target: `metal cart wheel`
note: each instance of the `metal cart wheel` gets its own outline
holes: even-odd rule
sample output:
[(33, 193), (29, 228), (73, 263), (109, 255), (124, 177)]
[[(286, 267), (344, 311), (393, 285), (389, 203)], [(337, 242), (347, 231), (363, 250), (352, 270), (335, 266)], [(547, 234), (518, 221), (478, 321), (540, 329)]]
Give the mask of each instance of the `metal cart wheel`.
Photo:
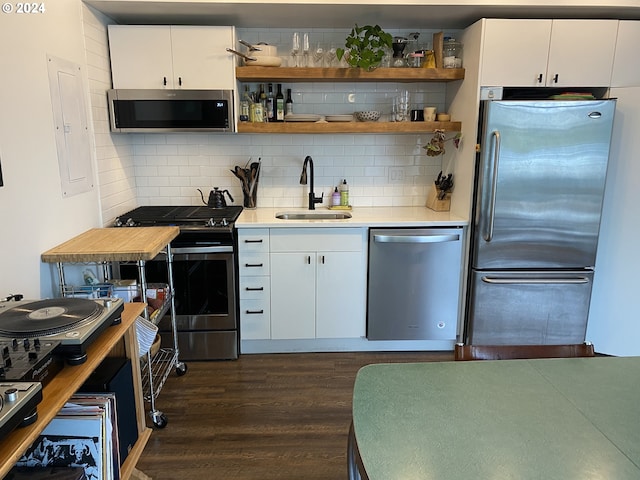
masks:
[(175, 368), (175, 369), (177, 376), (182, 376), (186, 374), (188, 369), (186, 364), (183, 362), (177, 362)]
[(163, 412), (159, 411), (155, 411), (150, 413), (152, 417), (153, 424), (158, 428), (165, 428), (168, 422), (168, 420), (166, 416)]

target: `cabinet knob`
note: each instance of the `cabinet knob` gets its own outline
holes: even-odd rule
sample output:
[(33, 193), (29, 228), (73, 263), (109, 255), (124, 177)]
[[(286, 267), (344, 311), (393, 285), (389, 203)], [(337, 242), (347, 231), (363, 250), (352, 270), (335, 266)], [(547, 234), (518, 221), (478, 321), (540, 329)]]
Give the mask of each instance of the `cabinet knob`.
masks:
[(178, 82), (179, 86), (182, 86), (182, 81), (181, 77), (178, 77)]
[(306, 256), (307, 264), (309, 264), (310, 266), (311, 262), (311, 256)]
[(542, 73), (540, 74), (539, 75), (537, 80), (540, 85), (543, 81), (543, 75)]
[(254, 267), (256, 268), (263, 267), (263, 265), (262, 263), (256, 264), (252, 264), (246, 263), (245, 266), (249, 268)]
[(261, 243), (264, 241), (261, 239), (245, 239), (244, 242), (247, 243)]
[(264, 289), (264, 287), (246, 287), (245, 290), (248, 291), (263, 291)]
[(557, 74), (555, 74), (553, 78), (553, 82), (556, 83), (558, 83), (558, 79), (559, 75)]
[(264, 312), (264, 310), (258, 310), (254, 311), (250, 310), (246, 310), (245, 314), (263, 314)]
[(164, 77), (163, 78), (163, 85), (166, 86), (167, 84), (167, 80), (166, 76)]

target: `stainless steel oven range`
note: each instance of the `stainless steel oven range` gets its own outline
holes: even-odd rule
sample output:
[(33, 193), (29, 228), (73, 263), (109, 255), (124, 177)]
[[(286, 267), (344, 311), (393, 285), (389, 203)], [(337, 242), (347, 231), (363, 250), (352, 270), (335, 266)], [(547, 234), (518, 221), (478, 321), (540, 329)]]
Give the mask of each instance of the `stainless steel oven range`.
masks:
[[(239, 352), (239, 320), (237, 298), (238, 286), (235, 251), (237, 242), (233, 223), (242, 211), (242, 206), (229, 206), (218, 208), (203, 206), (143, 206), (126, 213), (117, 218), (114, 226), (121, 227), (176, 225), (180, 227), (180, 233), (171, 244), (173, 259), (173, 276), (178, 344), (182, 360), (212, 360), (237, 359)], [(146, 263), (145, 270), (148, 283), (167, 283), (166, 259), (161, 255)], [(160, 337), (171, 340), (171, 323), (168, 314), (159, 323)], [(120, 278), (137, 278), (136, 266), (121, 264), (119, 270)]]

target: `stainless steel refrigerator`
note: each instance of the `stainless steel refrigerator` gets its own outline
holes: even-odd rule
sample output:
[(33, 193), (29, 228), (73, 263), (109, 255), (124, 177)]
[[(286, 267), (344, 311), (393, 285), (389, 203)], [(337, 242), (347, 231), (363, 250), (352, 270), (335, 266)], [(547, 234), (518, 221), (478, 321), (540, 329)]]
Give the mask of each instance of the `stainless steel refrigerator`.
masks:
[(591, 293), (615, 104), (615, 100), (500, 100), (482, 102), (482, 122), (473, 215), (465, 338), (469, 344), (548, 344), (579, 343), (584, 341)]

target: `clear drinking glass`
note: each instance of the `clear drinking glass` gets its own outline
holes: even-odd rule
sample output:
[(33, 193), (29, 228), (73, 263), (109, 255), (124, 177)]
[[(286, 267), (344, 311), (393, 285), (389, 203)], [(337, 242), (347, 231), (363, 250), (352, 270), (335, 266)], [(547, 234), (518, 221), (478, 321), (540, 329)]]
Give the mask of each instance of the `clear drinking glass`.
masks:
[(309, 39), (309, 33), (304, 32), (303, 36), (302, 49), (302, 61), (300, 66), (304, 67), (308, 67), (309, 65), (309, 54), (310, 50)]
[(291, 55), (293, 58), (293, 64), (294, 68), (299, 66), (299, 62), (298, 55), (300, 52), (300, 37), (298, 32), (294, 32), (292, 36), (292, 44)]
[(319, 43), (318, 43), (313, 53), (313, 59), (314, 65), (312, 66), (319, 67), (323, 67), (324, 65), (324, 59), (325, 53), (323, 48), (321, 44)]
[(394, 100), (394, 105), (393, 114), (394, 120), (399, 122), (404, 121), (410, 121), (410, 112), (411, 108), (410, 103), (410, 94), (408, 90), (403, 90)]
[(337, 51), (336, 53), (337, 48), (335, 45), (331, 45), (329, 49), (326, 53), (325, 59), (326, 61), (326, 67), (330, 67), (334, 66), (334, 63), (337, 57)]

